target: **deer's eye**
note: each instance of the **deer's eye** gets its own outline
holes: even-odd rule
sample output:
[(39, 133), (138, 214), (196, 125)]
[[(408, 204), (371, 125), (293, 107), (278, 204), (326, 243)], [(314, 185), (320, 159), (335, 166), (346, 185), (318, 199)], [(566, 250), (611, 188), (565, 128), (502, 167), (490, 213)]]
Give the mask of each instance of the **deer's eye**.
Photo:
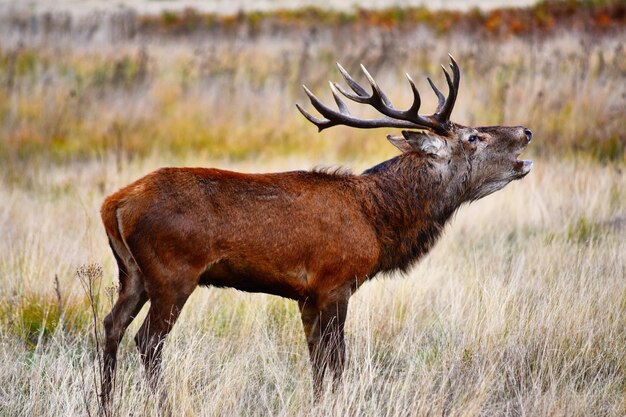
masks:
[(478, 136), (474, 134), (469, 136), (468, 140), (470, 143), (474, 143), (478, 140)]

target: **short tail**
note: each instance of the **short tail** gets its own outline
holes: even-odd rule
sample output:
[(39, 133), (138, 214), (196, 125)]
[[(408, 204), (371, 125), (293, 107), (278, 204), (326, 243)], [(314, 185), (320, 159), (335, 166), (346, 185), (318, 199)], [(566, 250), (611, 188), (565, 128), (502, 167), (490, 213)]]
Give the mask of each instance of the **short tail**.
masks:
[(117, 209), (120, 202), (118, 199), (114, 198), (114, 195), (106, 198), (101, 208), (100, 212), (101, 216), (106, 232), (110, 239), (114, 239), (120, 242), (123, 242), (123, 240), (119, 227), (117, 216)]

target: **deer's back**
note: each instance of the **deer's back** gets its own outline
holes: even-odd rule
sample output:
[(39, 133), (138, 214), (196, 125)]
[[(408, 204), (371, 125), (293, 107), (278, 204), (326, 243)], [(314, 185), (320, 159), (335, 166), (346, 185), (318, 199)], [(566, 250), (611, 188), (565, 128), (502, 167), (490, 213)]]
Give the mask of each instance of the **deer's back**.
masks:
[(360, 177), (314, 172), (294, 172), (271, 174), (245, 174), (214, 169), (192, 168), (165, 168), (151, 173), (107, 198), (103, 206), (103, 216), (115, 209), (118, 228), (139, 262), (156, 258), (165, 262), (172, 258), (198, 270), (201, 284), (232, 287), (248, 291), (273, 293), (298, 299), (319, 286), (332, 286), (347, 275), (365, 276), (375, 264), (379, 249), (371, 224), (361, 211)]

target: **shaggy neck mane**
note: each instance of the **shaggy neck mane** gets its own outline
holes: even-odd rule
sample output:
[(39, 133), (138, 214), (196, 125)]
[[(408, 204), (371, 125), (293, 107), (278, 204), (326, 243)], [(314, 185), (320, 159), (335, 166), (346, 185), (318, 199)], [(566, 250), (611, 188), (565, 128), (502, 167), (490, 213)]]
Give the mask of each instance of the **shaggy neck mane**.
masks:
[(459, 197), (458, 187), (451, 180), (438, 171), (432, 162), (418, 153), (410, 152), (386, 161), (367, 170), (361, 176), (365, 183), (365, 200), (362, 207), (365, 215), (370, 219), (382, 243), (381, 253), (377, 266), (370, 276), (380, 272), (387, 272), (397, 270), (404, 272), (430, 249), (441, 234), (445, 224), (462, 202)]

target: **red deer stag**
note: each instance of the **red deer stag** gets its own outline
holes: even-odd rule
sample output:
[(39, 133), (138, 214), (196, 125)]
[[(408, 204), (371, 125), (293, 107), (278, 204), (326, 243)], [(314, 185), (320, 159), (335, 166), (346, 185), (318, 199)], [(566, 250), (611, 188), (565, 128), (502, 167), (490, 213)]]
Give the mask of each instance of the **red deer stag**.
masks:
[[(447, 97), (428, 79), (439, 101), (435, 113), (430, 115), (418, 114), (421, 98), (412, 79), (408, 78), (414, 101), (407, 110), (396, 110), (365, 68), (361, 67), (372, 88), (371, 94), (339, 66), (340, 71), (352, 92), (330, 83), (338, 111), (325, 106), (304, 86), (308, 99), (324, 118), (316, 118), (298, 106), (302, 114), (321, 130), (340, 124), (357, 128), (405, 128), (401, 136), (387, 136), (402, 153), (359, 174), (302, 171), (265, 174), (247, 174), (207, 168), (164, 168), (153, 172), (106, 198), (100, 213), (119, 269), (119, 298), (104, 321), (106, 333), (103, 395), (107, 398), (115, 370), (117, 349), (124, 332), (146, 301), (150, 300), (149, 312), (135, 339), (149, 379), (158, 383), (162, 345), (190, 295), (198, 285), (235, 288), (243, 291), (273, 294), (297, 300), (312, 364), (314, 393), (320, 395), (325, 370), (331, 370), (336, 384), (341, 379), (345, 358), (344, 328), (349, 298), (362, 284), (383, 271), (405, 271), (428, 252), (439, 237), (447, 221), (462, 204), (487, 196), (529, 173), (533, 162), (516, 159), (531, 140), (531, 131), (521, 126), (466, 127), (449, 121), (459, 89), (460, 70), (451, 56), (452, 77), (444, 67), (449, 93)], [(338, 93), (353, 101), (374, 107), (383, 117), (363, 120), (351, 115)]]

